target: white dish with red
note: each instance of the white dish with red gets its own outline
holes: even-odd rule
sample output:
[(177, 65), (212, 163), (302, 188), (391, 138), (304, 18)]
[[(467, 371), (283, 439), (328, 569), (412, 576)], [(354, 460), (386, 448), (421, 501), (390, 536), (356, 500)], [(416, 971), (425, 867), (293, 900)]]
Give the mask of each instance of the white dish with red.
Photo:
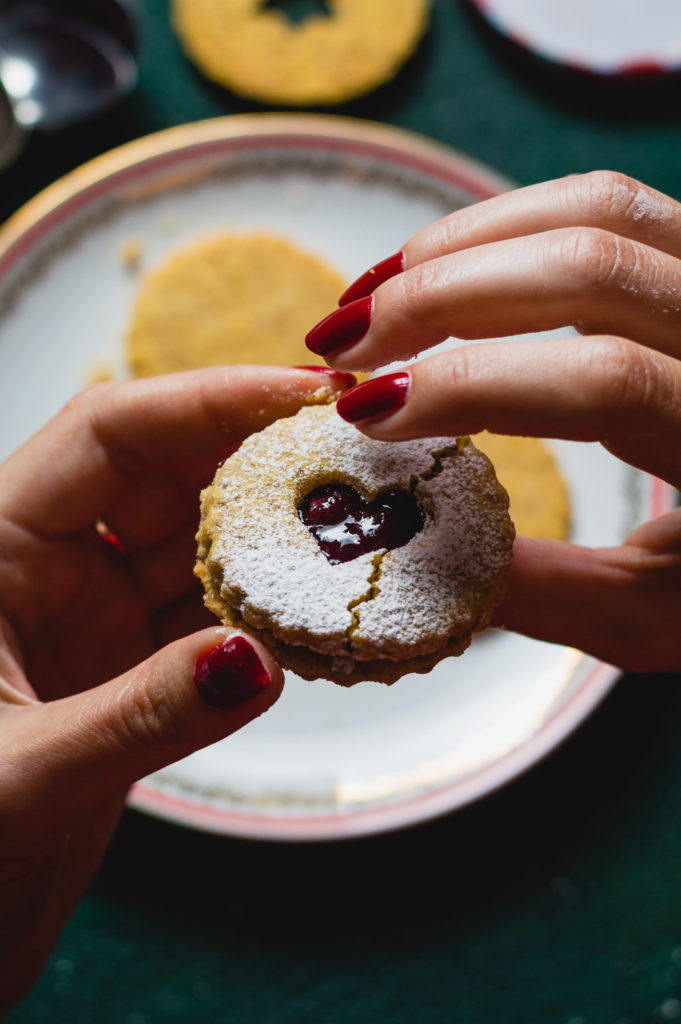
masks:
[[(413, 232), (453, 209), (509, 188), (507, 180), (453, 151), (396, 129), (333, 117), (264, 114), (220, 119), (169, 130), (109, 153), (52, 186), (16, 215), (0, 233), (0, 457), (11, 452), (82, 386), (97, 363), (110, 360), (122, 374), (122, 340), (138, 282), (120, 260), (120, 246), (132, 238), (140, 243), (145, 267), (156, 265), (175, 249), (208, 232), (261, 229), (282, 234), (332, 264), (351, 281), (373, 263), (395, 251)], [(478, 638), (462, 658), (445, 660), (426, 676), (407, 676), (390, 688), (367, 682), (346, 690), (325, 681), (305, 682), (290, 674), (283, 698), (269, 713), (238, 734), (138, 783), (130, 796), (131, 806), (186, 826), (245, 837), (284, 840), (336, 839), (409, 825), (460, 807), (508, 782), (550, 751), (577, 727), (614, 685), (618, 671), (576, 651), (492, 630)], [(616, 461), (597, 445), (553, 444), (570, 489), (576, 543), (617, 544), (633, 525), (672, 506), (671, 488)]]

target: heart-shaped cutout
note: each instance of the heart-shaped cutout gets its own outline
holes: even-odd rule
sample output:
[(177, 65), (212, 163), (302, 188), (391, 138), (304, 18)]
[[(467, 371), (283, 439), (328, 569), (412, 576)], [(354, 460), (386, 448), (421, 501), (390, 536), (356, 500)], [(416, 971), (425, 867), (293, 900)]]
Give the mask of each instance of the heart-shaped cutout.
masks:
[(366, 553), (382, 549), (394, 550), (408, 543), (425, 525), (425, 516), (412, 494), (403, 490), (382, 491), (373, 501), (368, 501), (351, 486), (341, 483), (322, 485), (305, 496), (298, 509), (299, 516), (317, 542), (329, 562), (337, 564), (349, 561)]

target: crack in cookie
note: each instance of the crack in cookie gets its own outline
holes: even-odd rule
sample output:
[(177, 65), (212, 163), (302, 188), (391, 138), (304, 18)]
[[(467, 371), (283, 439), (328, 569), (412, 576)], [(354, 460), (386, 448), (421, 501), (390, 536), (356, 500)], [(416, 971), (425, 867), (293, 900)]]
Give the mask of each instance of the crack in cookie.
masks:
[[(360, 606), (377, 598), (380, 591), (379, 581), (381, 577), (381, 570), (383, 559), (389, 554), (389, 550), (378, 551), (373, 559), (373, 566), (372, 571), (367, 581), (368, 590), (358, 598), (350, 602), (348, 609), (352, 615), (352, 621), (347, 631), (348, 650), (352, 652), (353, 646), (352, 641), (361, 624), (361, 615)], [(418, 476), (413, 476), (409, 482), (409, 493), (414, 496), (418, 484), (432, 479), (443, 471), (443, 460), (454, 455), (459, 451), (456, 441), (454, 444), (432, 453), (433, 463), (430, 469)]]
[[(504, 590), (514, 536), (506, 494), (497, 481), (490, 461), (465, 438), (420, 439), (398, 443), (374, 442), (340, 419), (333, 406), (303, 408), (296, 416), (275, 423), (247, 440), (218, 470), (214, 481), (203, 493), (196, 574), (203, 581), (207, 604), (225, 623), (247, 629), (264, 641), (282, 663), (306, 678), (326, 677), (348, 685), (366, 678), (392, 682), (406, 672), (425, 671), (445, 655), (460, 653), (469, 645), (472, 633), (486, 626)], [(381, 495), (409, 492), (425, 520), (395, 547), (361, 548), (358, 557), (332, 564), (299, 514), (301, 503), (318, 488), (321, 494), (353, 490), (366, 507), (381, 506)]]

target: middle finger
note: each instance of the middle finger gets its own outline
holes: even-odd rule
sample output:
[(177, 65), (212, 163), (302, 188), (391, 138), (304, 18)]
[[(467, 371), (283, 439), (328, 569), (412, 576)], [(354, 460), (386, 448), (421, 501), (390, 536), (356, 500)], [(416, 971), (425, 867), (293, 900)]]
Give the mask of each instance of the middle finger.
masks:
[(681, 358), (681, 260), (628, 238), (597, 228), (564, 228), (480, 246), (427, 261), (383, 283), (373, 294), (339, 308), (309, 332), (307, 345), (338, 369), (371, 369), (412, 356), (452, 336), (467, 339), (496, 337), (574, 325), (582, 332), (618, 335)]
[(473, 345), (433, 355), (396, 374), (375, 377), (346, 393), (338, 402), (338, 412), (373, 439), (395, 441), (424, 436), (437, 437), (476, 433), (485, 428), (496, 433), (604, 442), (623, 459), (679, 487), (681, 476), (678, 443), (681, 401), (681, 367), (677, 361), (619, 337), (597, 337)]

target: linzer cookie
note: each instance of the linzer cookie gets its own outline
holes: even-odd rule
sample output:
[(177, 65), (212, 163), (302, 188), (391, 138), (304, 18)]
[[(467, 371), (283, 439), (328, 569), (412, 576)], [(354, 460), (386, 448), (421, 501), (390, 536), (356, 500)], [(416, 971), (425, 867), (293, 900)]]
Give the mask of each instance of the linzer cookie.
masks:
[(474, 633), (485, 628), (504, 592), (515, 531), (509, 517), (507, 494), (497, 481), (490, 461), (466, 438), (421, 439), (396, 443), (372, 441), (339, 418), (334, 406), (307, 407), (248, 438), (219, 469), (212, 484), (202, 494), (196, 575), (203, 581), (206, 605), (225, 623), (247, 629), (265, 643), (282, 664), (306, 678), (326, 678), (348, 685), (365, 679), (391, 683), (406, 673), (427, 671), (444, 656), (462, 654)]
[(509, 494), (510, 510), (518, 536), (564, 540), (569, 537), (571, 513), (567, 485), (551, 450), (544, 441), (533, 437), (498, 435), (486, 432), (472, 436), (473, 443), (487, 455), (495, 467), (497, 477)]
[(427, 27), (431, 0), (328, 0), (328, 13), (312, 14), (297, 24), (287, 17), (285, 3), (278, 8), (261, 0), (173, 0), (173, 24), (186, 53), (206, 76), (242, 96), (267, 104), (297, 106), (338, 104), (368, 92), (390, 79), (413, 53)]

